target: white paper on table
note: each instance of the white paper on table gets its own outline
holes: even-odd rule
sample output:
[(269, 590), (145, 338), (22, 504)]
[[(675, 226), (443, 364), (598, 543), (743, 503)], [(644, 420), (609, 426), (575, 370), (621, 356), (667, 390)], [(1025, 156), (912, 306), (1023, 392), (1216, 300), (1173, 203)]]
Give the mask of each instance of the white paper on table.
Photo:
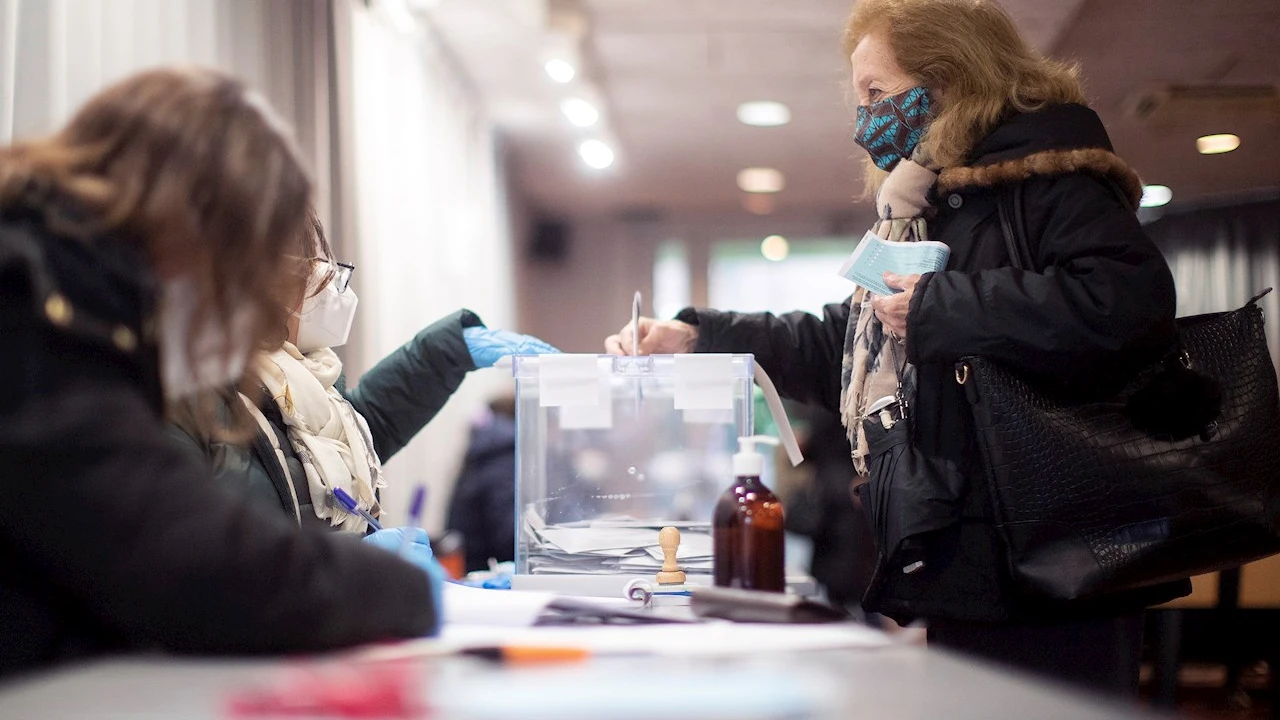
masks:
[(445, 626), (441, 639), (453, 645), (483, 647), (498, 644), (581, 648), (598, 655), (637, 654), (686, 657), (728, 656), (837, 649), (876, 648), (892, 645), (892, 640), (882, 632), (854, 623), (826, 624), (772, 624), (708, 622), (693, 624), (576, 627), (556, 626), (518, 628), (474, 625)]
[(552, 593), (476, 588), (449, 582), (444, 584), (443, 611), (444, 625), (469, 624), (482, 624), (492, 626), (521, 627), (531, 626), (546, 609), (555, 597)]
[(539, 385), (539, 403), (541, 407), (596, 406), (600, 403), (599, 384), (603, 366), (602, 359), (595, 355), (571, 354), (549, 354), (538, 357)]
[(681, 410), (733, 410), (734, 381), (733, 376), (733, 356), (726, 354), (686, 354), (674, 356), (674, 408)]

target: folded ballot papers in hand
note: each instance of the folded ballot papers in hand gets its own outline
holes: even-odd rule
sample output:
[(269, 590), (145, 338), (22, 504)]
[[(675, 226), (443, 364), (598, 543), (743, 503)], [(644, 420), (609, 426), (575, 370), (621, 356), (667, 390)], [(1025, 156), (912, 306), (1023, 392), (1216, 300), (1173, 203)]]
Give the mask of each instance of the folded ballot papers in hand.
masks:
[(895, 242), (887, 241), (868, 231), (850, 256), (840, 268), (838, 274), (877, 295), (887, 296), (902, 291), (887, 286), (882, 277), (885, 272), (901, 275), (920, 274), (940, 271), (945, 268), (949, 258), (949, 247), (943, 243), (934, 241), (917, 241)]

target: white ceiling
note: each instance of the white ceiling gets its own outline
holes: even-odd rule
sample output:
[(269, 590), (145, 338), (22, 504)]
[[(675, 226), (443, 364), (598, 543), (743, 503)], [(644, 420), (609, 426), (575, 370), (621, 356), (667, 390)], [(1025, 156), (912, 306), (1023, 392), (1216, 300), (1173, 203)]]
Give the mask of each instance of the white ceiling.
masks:
[[(541, 212), (588, 216), (633, 208), (739, 212), (741, 197), (734, 180), (740, 168), (759, 165), (777, 167), (786, 174), (787, 188), (776, 198), (779, 211), (832, 213), (848, 207), (860, 190), (859, 150), (850, 139), (851, 114), (842, 87), (847, 64), (839, 51), (839, 35), (851, 2), (840, 0), (551, 0), (474, 0), (444, 0), (433, 15), (440, 32), (468, 70), (511, 146), (516, 186)], [(1280, 83), (1280, 55), (1273, 38), (1280, 25), (1280, 0), (1006, 0), (1005, 5), (1036, 48), (1081, 62), (1090, 96), (1114, 135), (1118, 150), (1150, 180), (1173, 186), (1176, 200), (1280, 183), (1280, 116), (1249, 118), (1212, 113), (1156, 128), (1126, 115), (1129, 99), (1143, 90), (1172, 83)], [(600, 133), (618, 145), (618, 164), (606, 172), (589, 171), (577, 158), (574, 144), (592, 133), (571, 127), (558, 112), (559, 99), (579, 91), (602, 102), (606, 122)], [(791, 106), (794, 122), (782, 128), (750, 128), (735, 121), (736, 106), (745, 100), (779, 100)], [(583, 87), (555, 85), (541, 70), (546, 57), (575, 45), (582, 50)], [(1194, 137), (1212, 132), (1237, 132), (1245, 140), (1240, 152), (1203, 158), (1194, 151)], [(576, 26), (587, 28), (577, 44), (573, 37)]]

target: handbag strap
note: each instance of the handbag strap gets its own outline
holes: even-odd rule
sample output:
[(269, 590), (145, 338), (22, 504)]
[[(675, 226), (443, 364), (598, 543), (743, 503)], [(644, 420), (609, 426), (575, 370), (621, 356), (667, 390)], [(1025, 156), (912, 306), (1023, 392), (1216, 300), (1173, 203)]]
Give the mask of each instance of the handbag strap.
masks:
[[(998, 212), (1004, 241), (1011, 265), (1020, 270), (1038, 270), (1035, 260), (1035, 255), (1031, 252), (1024, 212), (1023, 191), (1024, 183), (1019, 182), (1002, 187), (997, 197)], [(1105, 183), (1114, 195), (1130, 213), (1137, 211), (1114, 179), (1107, 177)]]
[(1028, 245), (1024, 219), (1022, 215), (1022, 205), (1023, 184), (1019, 182), (1001, 189), (997, 198), (998, 213), (1007, 253), (1011, 264), (1014, 268), (1022, 270), (1034, 269), (1034, 260)]

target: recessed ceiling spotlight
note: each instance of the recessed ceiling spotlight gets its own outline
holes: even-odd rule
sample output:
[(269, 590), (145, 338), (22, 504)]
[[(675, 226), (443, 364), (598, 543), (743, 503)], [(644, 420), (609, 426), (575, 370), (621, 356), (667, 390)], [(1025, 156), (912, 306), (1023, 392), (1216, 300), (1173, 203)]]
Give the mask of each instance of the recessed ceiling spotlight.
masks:
[(775, 193), (781, 191), (785, 186), (785, 181), (782, 173), (774, 168), (756, 167), (744, 169), (737, 174), (737, 183), (742, 191), (754, 193)]
[(763, 240), (760, 247), (761, 253), (765, 259), (776, 262), (784, 260), (789, 255), (789, 244), (786, 238), (780, 235), (770, 235)]
[(1238, 148), (1240, 144), (1240, 138), (1233, 134), (1215, 134), (1199, 137), (1196, 141), (1196, 146), (1199, 153), (1204, 154), (1218, 154), (1230, 152)]
[(576, 126), (585, 128), (596, 124), (600, 118), (600, 114), (596, 107), (589, 102), (579, 98), (569, 98), (562, 101), (560, 105), (563, 114)]
[(1140, 206), (1146, 208), (1163, 206), (1169, 203), (1173, 196), (1171, 189), (1163, 185), (1144, 185), (1143, 192), (1140, 202)]
[(594, 169), (602, 170), (612, 166), (615, 160), (615, 153), (609, 145), (602, 141), (594, 139), (590, 139), (582, 142), (578, 147), (579, 154), (585, 164)]
[(544, 68), (547, 74), (555, 81), (559, 83), (567, 83), (573, 80), (576, 75), (576, 70), (574, 66), (566, 60), (557, 58), (549, 60), (545, 63)]
[(773, 127), (785, 125), (791, 121), (791, 113), (787, 105), (773, 101), (751, 101), (742, 103), (737, 110), (737, 117), (743, 124), (759, 127)]

